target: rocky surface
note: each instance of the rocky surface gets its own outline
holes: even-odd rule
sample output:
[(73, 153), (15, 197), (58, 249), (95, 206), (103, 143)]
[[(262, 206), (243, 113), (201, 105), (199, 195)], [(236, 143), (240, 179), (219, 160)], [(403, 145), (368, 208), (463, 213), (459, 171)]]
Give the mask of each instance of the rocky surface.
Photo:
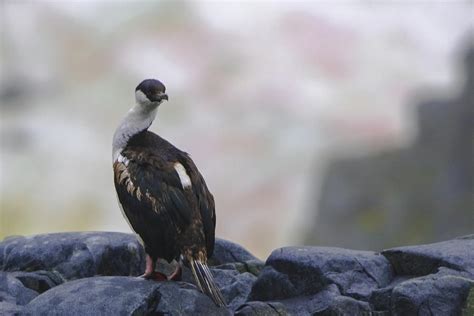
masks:
[(41, 270), (56, 271), (66, 280), (78, 279), (98, 275), (140, 275), (144, 268), (144, 250), (134, 235), (122, 233), (109, 233), (81, 232), (79, 233), (62, 233), (39, 235), (28, 237), (17, 236), (6, 238), (0, 245), (0, 268), (5, 271), (34, 271)]
[(134, 235), (118, 233), (66, 233), (7, 238), (0, 243), (0, 315), (9, 315), (233, 315), (358, 315), (371, 313), (375, 315), (457, 315), (473, 313), (474, 283), (474, 235), (433, 244), (389, 249), (381, 253), (324, 247), (286, 247), (274, 250), (264, 263), (237, 244), (221, 239), (216, 240), (216, 250), (211, 260), (213, 274), (228, 304), (228, 308), (217, 308), (209, 298), (198, 291), (194, 284), (189, 270), (185, 269), (181, 282), (158, 282), (136, 278), (143, 270), (143, 250)]

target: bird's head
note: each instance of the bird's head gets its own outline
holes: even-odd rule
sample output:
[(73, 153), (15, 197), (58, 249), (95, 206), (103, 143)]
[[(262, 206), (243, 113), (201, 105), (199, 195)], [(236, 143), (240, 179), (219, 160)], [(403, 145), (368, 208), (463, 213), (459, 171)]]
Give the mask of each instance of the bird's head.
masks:
[(162, 82), (158, 80), (154, 79), (146, 79), (137, 86), (135, 90), (135, 96), (137, 104), (141, 106), (150, 107), (155, 107), (162, 103), (164, 100), (168, 100), (167, 94), (165, 93), (166, 89)]

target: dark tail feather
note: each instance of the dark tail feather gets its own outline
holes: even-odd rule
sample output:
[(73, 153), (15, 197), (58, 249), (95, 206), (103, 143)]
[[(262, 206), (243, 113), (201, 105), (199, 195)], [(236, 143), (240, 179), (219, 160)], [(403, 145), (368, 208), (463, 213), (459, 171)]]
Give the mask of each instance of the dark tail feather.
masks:
[(225, 307), (226, 305), (225, 301), (219, 289), (216, 285), (213, 277), (206, 263), (196, 259), (191, 259), (190, 264), (193, 275), (196, 282), (201, 291), (212, 299), (217, 306), (221, 307)]

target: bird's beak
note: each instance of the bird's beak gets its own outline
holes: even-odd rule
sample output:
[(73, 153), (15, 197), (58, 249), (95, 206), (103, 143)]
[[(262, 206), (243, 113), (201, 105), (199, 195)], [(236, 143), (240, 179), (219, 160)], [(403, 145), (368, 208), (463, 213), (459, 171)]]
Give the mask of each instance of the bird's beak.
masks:
[(155, 95), (154, 95), (151, 100), (153, 102), (160, 102), (164, 100), (168, 101), (168, 95), (164, 93), (159, 93)]

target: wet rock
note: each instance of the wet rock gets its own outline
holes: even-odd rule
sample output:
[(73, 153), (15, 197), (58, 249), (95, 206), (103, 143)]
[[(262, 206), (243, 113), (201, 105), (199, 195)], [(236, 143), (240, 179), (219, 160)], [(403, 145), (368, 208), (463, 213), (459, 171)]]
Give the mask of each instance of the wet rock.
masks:
[(317, 293), (326, 286), (330, 284), (336, 284), (343, 295), (367, 299), (373, 290), (388, 285), (392, 278), (392, 269), (387, 259), (379, 254), (367, 251), (357, 251), (337, 248), (315, 247), (287, 247), (275, 250), (267, 260), (266, 265), (260, 274), (252, 289), (250, 296), (251, 300), (269, 300), (289, 298), (304, 295), (312, 295)]
[(25, 271), (29, 272), (39, 270), (56, 271), (64, 278), (69, 280), (100, 275), (140, 275), (144, 268), (144, 250), (134, 235), (122, 233), (108, 232), (83, 232), (81, 233), (62, 233), (39, 235), (27, 237), (10, 237), (0, 243), (0, 270), (9, 271)]
[(474, 235), (470, 235), (464, 237), (437, 243), (423, 245), (400, 247), (383, 251), (382, 254), (390, 261), (397, 275), (415, 275), (419, 276), (437, 272), (438, 267), (447, 267), (459, 271), (466, 271), (474, 275)]

